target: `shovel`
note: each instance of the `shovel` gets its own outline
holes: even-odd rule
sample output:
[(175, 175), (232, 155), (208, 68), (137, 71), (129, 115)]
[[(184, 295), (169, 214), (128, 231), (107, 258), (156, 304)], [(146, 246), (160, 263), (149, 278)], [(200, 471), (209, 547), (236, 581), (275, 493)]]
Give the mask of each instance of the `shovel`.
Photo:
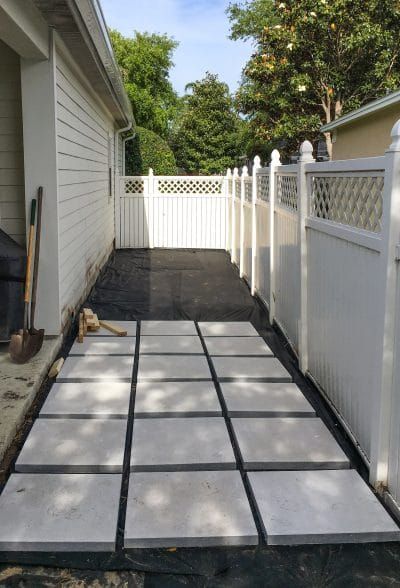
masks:
[[(12, 360), (17, 363), (22, 364), (26, 362), (38, 353), (42, 345), (44, 332), (43, 330), (37, 331), (33, 326), (33, 317), (32, 315), (31, 331), (29, 328), (29, 315), (30, 293), (32, 270), (33, 244), (35, 222), (36, 210), (36, 199), (32, 199), (31, 208), (30, 226), (28, 240), (28, 247), (27, 266), (25, 284), (24, 307), (24, 322), (23, 329), (16, 334), (12, 335), (9, 347), (9, 352)], [(38, 260), (39, 254), (37, 249), (37, 257), (35, 254), (35, 290), (34, 294), (36, 299), (36, 291)], [(42, 189), (40, 187), (38, 194), (40, 205), (40, 214), (41, 212)], [(39, 240), (40, 245), (40, 235), (38, 230)]]

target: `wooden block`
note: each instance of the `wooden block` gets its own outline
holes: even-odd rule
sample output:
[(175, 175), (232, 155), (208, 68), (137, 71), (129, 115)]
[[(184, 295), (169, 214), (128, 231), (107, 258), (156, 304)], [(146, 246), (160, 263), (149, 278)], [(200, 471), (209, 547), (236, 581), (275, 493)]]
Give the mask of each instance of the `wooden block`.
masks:
[(49, 378), (53, 378), (57, 376), (59, 374), (62, 367), (64, 363), (64, 358), (60, 356), (53, 364), (50, 369), (48, 374)]
[(83, 343), (84, 337), (84, 317), (83, 313), (80, 313), (79, 318), (79, 322), (78, 341), (79, 343)]
[(108, 330), (114, 334), (118, 336), (127, 336), (127, 331), (117, 325), (112, 324), (108, 322), (100, 320), (99, 325)]
[(85, 320), (90, 319), (92, 319), (94, 315), (93, 311), (89, 308), (83, 308), (83, 314), (85, 318)]
[(94, 314), (92, 318), (88, 318), (86, 321), (87, 327), (89, 331), (96, 331), (100, 329), (100, 324), (98, 318), (96, 314)]

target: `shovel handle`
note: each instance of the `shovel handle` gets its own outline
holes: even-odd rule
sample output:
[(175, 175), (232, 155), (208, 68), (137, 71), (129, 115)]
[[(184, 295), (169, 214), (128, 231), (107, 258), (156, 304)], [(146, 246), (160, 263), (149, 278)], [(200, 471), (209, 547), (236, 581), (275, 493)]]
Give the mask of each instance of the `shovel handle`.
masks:
[(27, 265), (25, 285), (25, 289), (24, 302), (29, 304), (30, 298), (30, 293), (32, 270), (32, 262), (33, 246), (34, 230), (36, 211), (36, 199), (32, 199), (31, 206), (30, 224), (28, 240), (28, 246)]

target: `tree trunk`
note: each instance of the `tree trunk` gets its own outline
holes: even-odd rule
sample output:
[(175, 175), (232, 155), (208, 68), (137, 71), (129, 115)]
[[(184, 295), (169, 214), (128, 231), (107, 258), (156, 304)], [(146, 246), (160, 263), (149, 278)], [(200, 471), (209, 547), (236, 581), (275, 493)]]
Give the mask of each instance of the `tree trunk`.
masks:
[(332, 159), (333, 151), (332, 140), (332, 136), (330, 132), (325, 132), (324, 135), (325, 137), (327, 150), (330, 160)]

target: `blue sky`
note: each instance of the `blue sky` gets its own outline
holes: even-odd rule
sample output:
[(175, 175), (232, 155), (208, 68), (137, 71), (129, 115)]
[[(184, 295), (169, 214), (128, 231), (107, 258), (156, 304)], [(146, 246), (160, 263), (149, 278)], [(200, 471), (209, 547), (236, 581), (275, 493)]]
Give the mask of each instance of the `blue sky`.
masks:
[(171, 74), (171, 80), (176, 90), (182, 94), (187, 83), (203, 77), (207, 70), (219, 74), (220, 78), (229, 84), (231, 91), (235, 90), (240, 79), (242, 69), (251, 53), (251, 44), (228, 40), (229, 24), (225, 11), (230, 0), (101, 0), (106, 21), (109, 27), (118, 29), (124, 36), (131, 36), (134, 30), (161, 33), (166, 33), (181, 43), (174, 56), (175, 66)]

